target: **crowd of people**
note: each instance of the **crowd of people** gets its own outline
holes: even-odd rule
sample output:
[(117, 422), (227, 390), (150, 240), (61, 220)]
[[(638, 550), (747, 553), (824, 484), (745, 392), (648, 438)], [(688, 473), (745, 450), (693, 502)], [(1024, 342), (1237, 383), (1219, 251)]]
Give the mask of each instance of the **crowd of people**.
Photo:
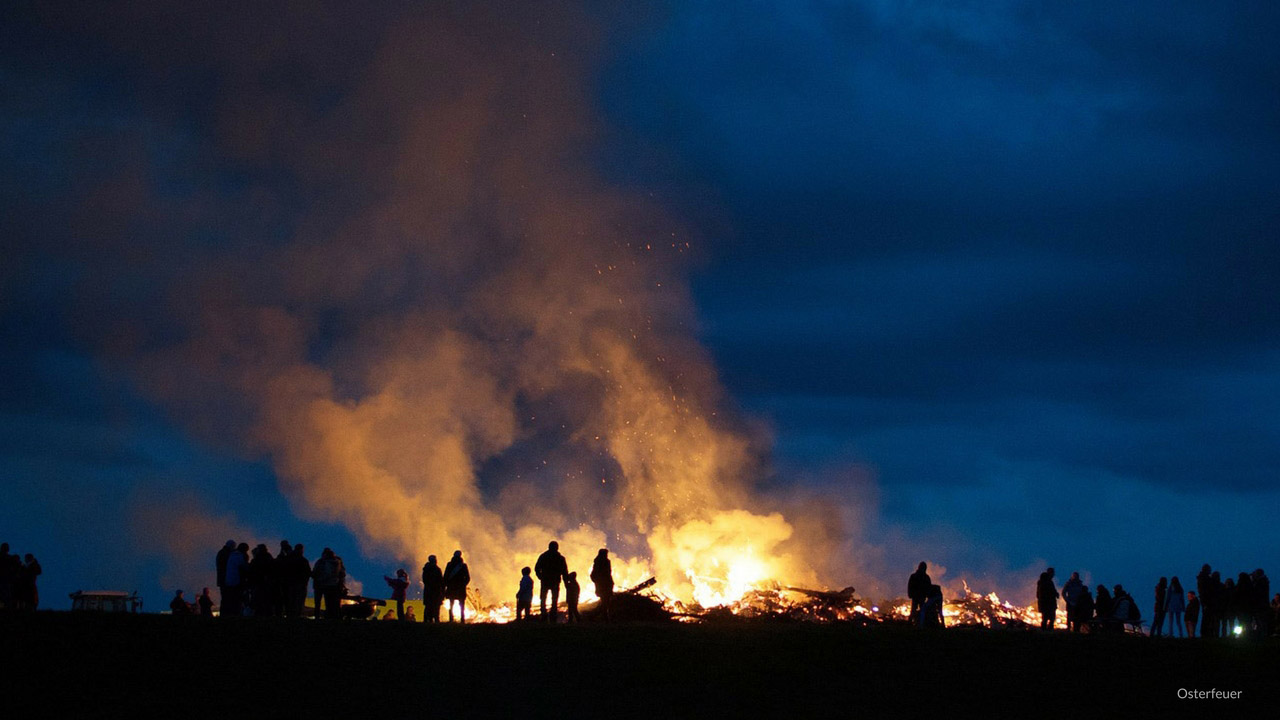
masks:
[(39, 598), (37, 579), (43, 573), (40, 564), (32, 554), (28, 553), (22, 558), (16, 553), (11, 554), (9, 543), (1, 543), (0, 548), (0, 609), (33, 611), (38, 608)]
[[(1197, 626), (1201, 637), (1219, 637), (1230, 635), (1268, 637), (1280, 631), (1280, 593), (1271, 594), (1269, 579), (1260, 567), (1251, 573), (1241, 572), (1236, 579), (1221, 580), (1220, 573), (1205, 564), (1196, 578), (1196, 590), (1184, 590), (1179, 577), (1162, 577), (1157, 581), (1149, 633), (1154, 637), (1166, 636), (1197, 637)], [(1040, 628), (1048, 631), (1055, 628), (1060, 600), (1065, 609), (1066, 629), (1073, 632), (1123, 632), (1127, 626), (1138, 629), (1145, 623), (1138, 603), (1122, 585), (1116, 584), (1109, 590), (1105, 584), (1098, 584), (1094, 592), (1082, 581), (1078, 572), (1074, 572), (1059, 591), (1055, 583), (1055, 569), (1050, 567), (1040, 574), (1035, 590), (1037, 609), (1041, 617)], [(907, 591), (910, 602), (909, 621), (922, 627), (943, 626), (941, 589), (931, 581), (924, 561), (908, 579)]]
[[(304, 546), (281, 541), (279, 551), (274, 557), (264, 543), (250, 550), (248, 544), (228, 540), (215, 557), (216, 585), (220, 593), (219, 612), (220, 616), (302, 617), (309, 583), (314, 594), (314, 617), (342, 618), (342, 599), (348, 595), (344, 562), (331, 548), (325, 548), (313, 565), (306, 559)], [(578, 603), (581, 591), (576, 572), (569, 571), (566, 560), (554, 540), (538, 558), (533, 569), (524, 567), (517, 591), (517, 619), (531, 618), (533, 574), (539, 579), (541, 596), (541, 619), (558, 623), (560, 588), (564, 585), (567, 623), (580, 621)], [(439, 623), (443, 605), (449, 620), (465, 623), (467, 594), (471, 576), (461, 550), (457, 550), (442, 569), (435, 555), (429, 555), (422, 569), (424, 622)], [(614, 586), (607, 549), (599, 549), (590, 576), (606, 620)], [(383, 576), (395, 605), (395, 619), (406, 621), (415, 619), (406, 604), (410, 584), (407, 571), (401, 568), (392, 576)], [(195, 602), (188, 602), (180, 589), (169, 605), (174, 614), (213, 616), (214, 603), (207, 587)]]

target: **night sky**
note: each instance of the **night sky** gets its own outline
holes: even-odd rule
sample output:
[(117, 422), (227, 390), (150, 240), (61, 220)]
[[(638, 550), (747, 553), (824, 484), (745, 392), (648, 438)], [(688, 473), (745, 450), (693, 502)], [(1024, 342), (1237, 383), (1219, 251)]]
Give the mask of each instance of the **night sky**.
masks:
[[(761, 495), (837, 495), (859, 508), (849, 545), (898, 590), (920, 558), (1028, 602), (1043, 566), (1130, 588), (1145, 606), (1157, 577), (1179, 575), (1186, 587), (1205, 561), (1229, 576), (1258, 567), (1280, 571), (1274, 527), (1280, 460), (1280, 242), (1280, 9), (1273, 2), (1167, 3), (727, 3), (525, 8), (511, 18), (436, 2), (390, 4), (376, 11), (187, 10), (135, 2), (126, 10), (74, 4), (5, 3), (0, 24), (0, 539), (41, 559), (43, 606), (62, 609), (75, 588), (138, 589), (158, 611), (195, 560), (210, 563), (224, 535), (335, 546), (365, 583), (406, 560), (367, 550), (344, 524), (304, 510), (281, 487), (273, 446), (243, 440), (253, 412), (170, 368), (189, 317), (217, 295), (266, 296), (255, 269), (299, 261), (297, 238), (372, 212), (403, 171), (407, 117), (421, 97), (379, 83), (408, 82), (444, 52), (404, 53), (420, 37), (477, 52), (489, 70), (459, 79), (459, 93), (554, 75), (527, 103), (550, 119), (512, 144), (559, 136), (599, 185), (662, 211), (649, 230), (688, 250), (659, 262), (671, 284), (688, 286), (685, 332), (703, 346), (725, 389), (717, 405), (759, 439)], [(367, 274), (385, 293), (334, 287), (286, 295), (316, 317), (308, 357), (329, 364), (357, 319), (423, 302), (414, 281), (447, 299), (476, 258), (450, 256), (448, 277)], [(481, 479), (516, 468), (528, 447), (486, 459)], [(507, 180), (496, 173), (493, 207), (503, 207)], [(573, 105), (573, 122), (560, 122), (560, 102)], [(835, 585), (875, 583), (857, 575)]]

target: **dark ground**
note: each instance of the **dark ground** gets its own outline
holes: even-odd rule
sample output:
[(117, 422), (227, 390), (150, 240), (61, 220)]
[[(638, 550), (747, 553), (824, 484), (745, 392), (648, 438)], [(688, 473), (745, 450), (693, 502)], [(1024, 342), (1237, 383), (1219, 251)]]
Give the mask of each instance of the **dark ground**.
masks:
[[(110, 616), (42, 612), (32, 616), (0, 616), (0, 634), (7, 649), (0, 661), (0, 685), (7, 717), (81, 717), (85, 715), (295, 717), (409, 718), (416, 717), (744, 717), (1005, 717), (1098, 719), (1116, 717), (1276, 717), (1280, 691), (1280, 643), (1211, 642), (956, 629), (929, 634), (905, 628), (773, 623), (707, 625), (525, 626), (402, 626), (394, 623), (257, 620), (209, 620), (152, 615)], [(1178, 700), (1178, 688), (1241, 690), (1242, 700)]]

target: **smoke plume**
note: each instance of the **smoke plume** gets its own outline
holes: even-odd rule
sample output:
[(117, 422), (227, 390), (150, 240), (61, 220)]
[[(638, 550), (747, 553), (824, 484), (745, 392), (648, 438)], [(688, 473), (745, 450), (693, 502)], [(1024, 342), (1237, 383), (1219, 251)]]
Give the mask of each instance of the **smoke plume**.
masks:
[[(205, 440), (269, 462), (294, 510), (308, 519), (343, 523), (362, 540), (364, 552), (416, 561), (462, 549), (478, 586), (492, 601), (555, 538), (575, 569), (585, 570), (599, 547), (611, 548), (620, 584), (656, 575), (666, 593), (714, 604), (763, 578), (819, 581), (800, 549), (831, 541), (821, 524), (801, 528), (758, 493), (768, 445), (733, 416), (707, 354), (698, 344), (685, 275), (692, 241), (686, 229), (643, 195), (608, 183), (593, 148), (600, 128), (588, 94), (604, 37), (599, 18), (560, 6), (495, 10), (429, 3), (353, 17), (323, 12), (220, 19), (200, 11), (140, 18), (97, 17), (106, 37), (151, 48), (139, 62), (139, 96), (162, 133), (193, 124), (200, 130), (177, 162), (158, 160), (150, 137), (112, 139), (121, 171), (87, 191), (80, 210), (90, 247), (132, 247), (109, 278), (82, 288), (83, 303), (125, 307), (106, 327), (115, 356), (129, 365), (143, 391)], [(128, 278), (165, 279), (153, 292), (138, 292)], [(124, 207), (133, 221), (102, 222)]]

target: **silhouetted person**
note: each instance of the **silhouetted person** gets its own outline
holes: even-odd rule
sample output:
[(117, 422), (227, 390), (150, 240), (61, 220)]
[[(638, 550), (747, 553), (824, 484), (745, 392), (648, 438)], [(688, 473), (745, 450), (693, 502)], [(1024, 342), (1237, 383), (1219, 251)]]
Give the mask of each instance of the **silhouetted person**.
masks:
[(228, 601), (226, 575), (227, 566), (230, 555), (235, 551), (236, 545), (235, 540), (228, 540), (224, 545), (217, 553), (215, 558), (216, 580), (216, 586), (219, 588), (221, 613), (224, 617), (228, 615), (227, 611), (225, 607)]
[(1257, 568), (1252, 575), (1254, 593), (1256, 600), (1256, 616), (1258, 624), (1259, 635), (1262, 639), (1269, 637), (1275, 627), (1273, 614), (1268, 603), (1271, 593), (1269, 579), (1262, 568)]
[(921, 627), (941, 628), (945, 627), (943, 616), (943, 594), (939, 585), (931, 584), (926, 593), (925, 602), (919, 607)]
[(455, 601), (459, 608), (459, 621), (465, 624), (465, 608), (467, 596), (467, 587), (470, 581), (469, 569), (463, 559), (461, 550), (456, 550), (451, 559), (444, 569), (443, 576), (445, 587), (445, 596), (448, 606), (449, 621), (453, 622), (454, 610)]
[(202, 592), (197, 601), (200, 616), (209, 618), (213, 618), (213, 601), (211, 597), (209, 588), (205, 587)]
[(189, 616), (193, 614), (191, 606), (186, 601), (184, 597), (184, 591), (180, 589), (176, 591), (175, 597), (171, 600), (170, 607), (171, 613), (175, 616)]
[(1114, 605), (1113, 599), (1104, 584), (1099, 583), (1095, 593), (1094, 612), (1094, 616), (1097, 622), (1096, 625), (1100, 629), (1107, 629), (1106, 627), (1113, 615)]
[[(568, 573), (566, 560), (558, 551), (558, 544), (555, 540), (548, 543), (548, 549), (538, 557), (534, 567), (534, 572), (540, 582), (540, 601), (542, 617), (553, 623), (557, 622), (558, 608), (558, 602), (561, 580)], [(547, 595), (551, 594), (551, 608), (550, 615), (547, 614)]]
[(922, 625), (920, 614), (920, 608), (926, 601), (932, 581), (927, 572), (927, 563), (922, 561), (919, 564), (916, 572), (909, 576), (907, 591), (908, 597), (911, 601), (911, 608), (909, 614), (909, 622)]
[(599, 599), (600, 606), (603, 610), (606, 622), (609, 618), (614, 586), (614, 581), (612, 576), (611, 565), (607, 549), (601, 548), (593, 562), (590, 578), (594, 585), (596, 594)]
[(1166, 577), (1160, 577), (1154, 591), (1154, 609), (1152, 622), (1150, 628), (1150, 635), (1154, 637), (1162, 635), (1166, 609), (1166, 603), (1168, 591), (1168, 581)]
[(522, 576), (519, 582), (518, 589), (516, 596), (516, 621), (523, 619), (528, 620), (531, 614), (531, 605), (534, 586), (530, 568), (526, 566), (521, 569)]
[(283, 574), (286, 579), (286, 591), (285, 614), (289, 617), (302, 617), (312, 571), (312, 565), (305, 555), (305, 548), (303, 544), (297, 544), (292, 550), (284, 564)]
[(1216, 637), (1217, 620), (1213, 615), (1213, 600), (1214, 592), (1212, 572), (1209, 564), (1205, 563), (1196, 577), (1196, 590), (1201, 603), (1201, 637), (1208, 638)]
[(1215, 611), (1219, 617), (1218, 637), (1230, 637), (1236, 619), (1235, 596), (1235, 584), (1233, 580), (1228, 578), (1225, 583), (1221, 584), (1217, 591), (1216, 607)]
[(1201, 603), (1196, 593), (1192, 591), (1187, 593), (1186, 619), (1187, 635), (1190, 638), (1196, 638), (1196, 628), (1201, 612)]
[(570, 572), (566, 574), (564, 579), (567, 610), (567, 623), (581, 622), (578, 610), (578, 605), (580, 594), (580, 586), (577, 580), (577, 576), (576, 572)]
[(39, 597), (37, 581), (42, 572), (41, 566), (31, 553), (24, 555), (25, 561), (21, 566), (19, 573), (19, 582), (17, 590), (18, 600), (21, 608), (28, 611), (34, 611), (38, 609)]
[(275, 573), (275, 560), (264, 543), (259, 545), (254, 548), (249, 566), (249, 572), (251, 592), (250, 603), (252, 614), (257, 617), (267, 617), (272, 615), (275, 603), (274, 594), (277, 584)]
[(272, 591), (273, 599), (271, 614), (276, 617), (289, 616), (289, 605), (291, 597), (291, 563), (294, 547), (286, 540), (281, 540), (280, 548), (275, 558), (275, 565), (273, 569), (274, 586)]
[(1081, 584), (1081, 592), (1077, 599), (1075, 610), (1075, 617), (1074, 632), (1080, 632), (1084, 628), (1088, 627), (1094, 616), (1094, 601), (1088, 586)]
[(1169, 626), (1168, 636), (1173, 638), (1175, 631), (1179, 638), (1184, 637), (1184, 614), (1186, 607), (1185, 594), (1178, 577), (1174, 576), (1170, 581), (1166, 597), (1165, 610), (1169, 618)]
[(1051, 567), (1042, 573), (1037, 583), (1036, 593), (1039, 611), (1042, 616), (1041, 629), (1053, 629), (1055, 624), (1057, 608), (1057, 601), (1059, 594), (1053, 581), (1054, 569)]
[(407, 573), (404, 569), (398, 569), (395, 578), (384, 576), (384, 579), (392, 591), (391, 599), (396, 602), (396, 618), (399, 620), (405, 620), (404, 605), (409, 584)]
[(242, 542), (234, 548), (228, 556), (224, 578), (225, 582), (221, 612), (222, 617), (238, 617), (244, 614), (242, 595), (248, 585), (248, 544)]
[(1068, 631), (1079, 630), (1076, 608), (1084, 588), (1078, 572), (1073, 572), (1068, 581), (1063, 585), (1061, 593), (1066, 609), (1066, 621)]
[(1271, 624), (1272, 632), (1275, 633), (1277, 629), (1280, 629), (1280, 593), (1276, 593), (1273, 597), (1270, 604), (1271, 614)]
[(322, 604), (324, 609), (323, 617), (331, 619), (341, 619), (340, 603), (343, 592), (343, 584), (345, 577), (345, 571), (340, 560), (332, 549), (325, 547), (312, 572), (313, 585), (315, 596), (315, 617), (322, 617), (321, 612)]
[(1137, 606), (1131, 595), (1125, 590), (1121, 584), (1115, 584), (1112, 591), (1113, 607), (1112, 617), (1114, 622), (1114, 629), (1122, 633), (1126, 623), (1136, 620), (1140, 614), (1137, 610)]
[(17, 556), (10, 556), (8, 543), (0, 543), (0, 607), (7, 611), (16, 609), (15, 587), (18, 581), (15, 564), (11, 561)]
[(431, 623), (438, 623), (440, 618), (440, 609), (444, 599), (444, 583), (442, 569), (438, 566), (436, 555), (430, 555), (422, 570), (424, 609), (424, 622)]
[(1235, 587), (1235, 619), (1243, 634), (1252, 636), (1255, 628), (1256, 599), (1254, 593), (1252, 576), (1246, 572), (1240, 572), (1236, 580)]

